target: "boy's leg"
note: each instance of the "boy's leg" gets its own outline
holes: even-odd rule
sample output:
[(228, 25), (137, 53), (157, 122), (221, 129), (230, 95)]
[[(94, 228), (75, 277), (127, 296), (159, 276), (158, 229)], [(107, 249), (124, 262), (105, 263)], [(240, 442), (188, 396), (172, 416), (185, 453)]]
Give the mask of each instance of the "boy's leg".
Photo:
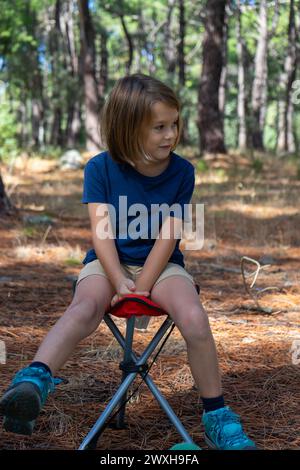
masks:
[(152, 300), (162, 306), (170, 315), (179, 329), (187, 344), (188, 357), (192, 374), (202, 397), (204, 406), (208, 404), (215, 407), (210, 411), (205, 411), (202, 418), (205, 429), (205, 438), (209, 446), (221, 450), (230, 450), (255, 449), (255, 445), (243, 431), (238, 415), (232, 412), (230, 408), (224, 405), (216, 348), (210, 327), (207, 315), (203, 308), (193, 284), (186, 277), (173, 275), (162, 280), (152, 288), (151, 295)]
[(19, 371), (15, 376), (11, 385), (0, 401), (0, 414), (5, 415), (4, 426), (6, 430), (18, 433), (31, 435), (35, 419), (38, 415), (50, 391), (54, 390), (55, 381), (53, 375), (64, 363), (73, 351), (79, 341), (93, 332), (98, 326), (101, 321), (114, 293), (113, 288), (107, 278), (101, 275), (93, 275), (83, 279), (78, 285), (72, 302), (64, 314), (50, 331), (42, 343), (34, 359), (35, 364)]
[(109, 305), (114, 294), (114, 289), (108, 279), (101, 275), (91, 275), (81, 280), (77, 286), (74, 297), (72, 302), (63, 315), (52, 328), (47, 335), (40, 346), (34, 358), (35, 361), (44, 363), (48, 365), (54, 375), (60, 367), (64, 364), (79, 342), (80, 341), (91, 334), (99, 325)]
[(171, 276), (161, 281), (152, 288), (151, 295), (152, 300), (162, 306), (169, 314), (180, 331), (186, 342), (188, 357), (193, 377), (202, 397), (210, 398), (219, 396), (222, 392), (221, 387), (221, 383), (216, 350), (207, 315), (202, 306), (195, 288), (189, 280), (182, 276)]

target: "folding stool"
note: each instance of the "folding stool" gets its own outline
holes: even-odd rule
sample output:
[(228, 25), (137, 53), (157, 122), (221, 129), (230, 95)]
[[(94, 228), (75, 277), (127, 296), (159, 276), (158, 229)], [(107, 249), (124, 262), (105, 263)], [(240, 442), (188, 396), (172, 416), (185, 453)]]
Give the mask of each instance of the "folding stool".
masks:
[[(156, 349), (163, 337), (167, 338), (167, 331), (171, 332), (175, 326), (173, 321), (166, 312), (157, 304), (148, 298), (144, 296), (133, 294), (128, 294), (118, 301), (113, 307), (108, 309), (104, 316), (104, 319), (107, 325), (124, 351), (123, 360), (118, 367), (122, 370), (122, 379), (119, 387), (91, 429), (82, 442), (78, 450), (82, 450), (95, 449), (99, 438), (106, 427), (108, 420), (117, 408), (115, 429), (124, 429), (126, 426), (124, 421), (128, 390), (138, 373), (140, 375), (162, 408), (185, 442), (193, 445), (193, 441), (167, 401), (163, 396), (148, 373), (148, 366), (147, 362), (150, 356)], [(136, 317), (146, 316), (168, 316), (162, 324), (144, 351), (140, 356), (136, 355), (132, 348), (135, 324)], [(112, 318), (113, 316), (126, 319), (127, 324), (126, 328), (125, 339)], [(199, 286), (195, 285), (195, 286), (199, 294)], [(160, 349), (155, 357), (157, 357), (161, 349)]]

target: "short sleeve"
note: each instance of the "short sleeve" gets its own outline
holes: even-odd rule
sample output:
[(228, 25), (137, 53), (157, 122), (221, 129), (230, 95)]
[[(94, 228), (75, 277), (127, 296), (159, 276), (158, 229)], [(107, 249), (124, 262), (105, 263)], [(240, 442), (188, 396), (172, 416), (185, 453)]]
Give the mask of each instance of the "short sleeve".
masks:
[(85, 167), (84, 172), (83, 194), (82, 201), (84, 204), (97, 202), (101, 203), (102, 201), (103, 203), (107, 202), (106, 189), (103, 176), (100, 169), (99, 169), (94, 161), (90, 160)]
[(195, 170), (193, 165), (189, 164), (185, 175), (180, 184), (176, 198), (175, 203), (180, 205), (181, 207), (182, 220), (187, 222), (191, 222), (190, 221), (188, 206), (191, 200), (193, 193), (195, 185)]

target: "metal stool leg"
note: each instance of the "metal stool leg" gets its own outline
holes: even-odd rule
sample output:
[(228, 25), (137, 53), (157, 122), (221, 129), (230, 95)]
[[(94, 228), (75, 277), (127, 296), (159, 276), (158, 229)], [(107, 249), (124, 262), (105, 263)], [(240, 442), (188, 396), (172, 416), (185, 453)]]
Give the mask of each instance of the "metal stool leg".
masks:
[[(109, 315), (104, 316), (105, 321), (124, 350), (124, 363), (128, 362), (132, 360), (137, 364), (145, 364), (148, 358), (158, 344), (160, 340), (168, 329), (174, 323), (171, 319), (167, 318), (148, 346), (139, 360), (136, 355), (132, 350), (132, 345), (134, 330), (135, 317), (131, 317), (127, 322), (126, 335), (126, 341)], [(84, 450), (90, 448), (96, 448), (97, 442), (99, 437), (105, 428), (105, 423), (118, 404), (121, 404), (126, 401), (128, 389), (138, 373), (136, 372), (130, 373), (123, 371), (122, 378), (122, 382), (119, 388), (113, 397), (88, 434), (81, 443), (79, 450)], [(193, 443), (192, 439), (189, 435), (169, 404), (158, 389), (149, 374), (144, 377), (143, 373), (140, 374), (150, 390), (177, 430), (185, 442)], [(124, 427), (124, 423), (126, 402), (117, 415), (117, 427)], [(76, 280), (73, 283), (73, 296), (76, 289)], [(199, 293), (199, 286), (196, 285), (197, 292)]]
[(117, 391), (107, 406), (94, 425), (90, 431), (81, 444), (78, 450), (85, 450), (93, 440), (97, 440), (101, 434), (104, 427), (106, 421), (112, 413), (120, 401), (125, 392), (131, 384), (136, 377), (137, 373), (130, 373), (126, 378)]
[[(130, 362), (132, 357), (132, 346), (134, 331), (135, 317), (133, 316), (127, 320), (126, 334), (126, 338), (124, 348), (124, 359), (123, 363), (125, 364)], [(119, 412), (117, 418), (116, 426), (119, 430), (125, 427), (125, 420), (124, 422), (125, 417), (126, 405), (127, 393), (127, 389), (121, 399), (120, 405), (124, 403)], [(128, 372), (123, 370), (122, 375), (122, 382), (127, 378)]]
[[(105, 428), (105, 423), (117, 406), (127, 394), (128, 389), (138, 373), (136, 370), (135, 372), (126, 373), (126, 378), (123, 374), (123, 381), (113, 397), (88, 434), (80, 445), (79, 450), (84, 450), (90, 448), (95, 448), (99, 437)], [(127, 348), (125, 339), (118, 328), (109, 315), (105, 315), (104, 319), (119, 343), (124, 349), (124, 358), (129, 361), (133, 361), (137, 367), (143, 367), (152, 353), (155, 349), (166, 332), (174, 322), (169, 318), (166, 319), (139, 359), (131, 348)], [(185, 442), (193, 443), (193, 441), (176, 415), (165, 398), (162, 395), (148, 374), (144, 378), (144, 372), (139, 372), (143, 379), (158, 402)], [(127, 325), (126, 338), (128, 333), (128, 342), (132, 344), (132, 340), (134, 328), (134, 320), (131, 325)], [(125, 413), (125, 404), (118, 415), (118, 418), (121, 423)]]
[[(144, 380), (150, 390), (162, 408), (185, 442), (194, 443), (192, 439), (185, 429), (181, 422), (172, 409), (168, 402), (161, 393), (148, 373)], [(106, 322), (123, 349), (125, 345), (124, 339), (121, 333), (110, 317), (106, 318)], [(172, 325), (173, 322), (170, 318), (166, 319), (161, 328), (165, 327), (168, 328)], [(137, 356), (132, 350), (131, 354), (131, 358), (135, 361), (137, 361)], [(160, 335), (160, 330), (156, 333)]]
[[(138, 372), (129, 373), (116, 392), (90, 431), (82, 442), (78, 450), (84, 450), (90, 448), (95, 448), (97, 441), (104, 429), (107, 420), (120, 402), (121, 398), (127, 391), (131, 384), (134, 380)], [(163, 335), (167, 330), (172, 322), (169, 318), (163, 324), (142, 355), (136, 362), (136, 366), (143, 366), (157, 346)], [(105, 321), (115, 336), (116, 334), (123, 341), (123, 345), (125, 345), (125, 340), (121, 333), (109, 315), (104, 316)]]

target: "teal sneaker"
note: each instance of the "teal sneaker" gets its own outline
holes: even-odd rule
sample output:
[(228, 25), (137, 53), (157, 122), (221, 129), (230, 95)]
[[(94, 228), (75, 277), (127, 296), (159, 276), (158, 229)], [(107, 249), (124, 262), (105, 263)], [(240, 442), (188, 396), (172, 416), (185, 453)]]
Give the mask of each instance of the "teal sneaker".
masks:
[(178, 443), (172, 446), (169, 450), (177, 450), (181, 451), (190, 450), (201, 450), (201, 449), (198, 445), (190, 443), (184, 442), (180, 442), (182, 443)]
[(20, 434), (31, 435), (34, 427), (35, 421), (39, 414), (46, 400), (49, 393), (54, 391), (55, 385), (63, 381), (57, 378), (53, 378), (51, 374), (41, 367), (27, 367), (19, 371), (15, 376), (10, 387), (9, 387), (0, 401), (0, 414), (4, 416), (4, 430)]
[(203, 414), (202, 420), (205, 430), (205, 440), (208, 446), (211, 448), (219, 450), (255, 450), (256, 448), (255, 443), (247, 437), (242, 428), (239, 416), (232, 411), (228, 406), (212, 411)]

